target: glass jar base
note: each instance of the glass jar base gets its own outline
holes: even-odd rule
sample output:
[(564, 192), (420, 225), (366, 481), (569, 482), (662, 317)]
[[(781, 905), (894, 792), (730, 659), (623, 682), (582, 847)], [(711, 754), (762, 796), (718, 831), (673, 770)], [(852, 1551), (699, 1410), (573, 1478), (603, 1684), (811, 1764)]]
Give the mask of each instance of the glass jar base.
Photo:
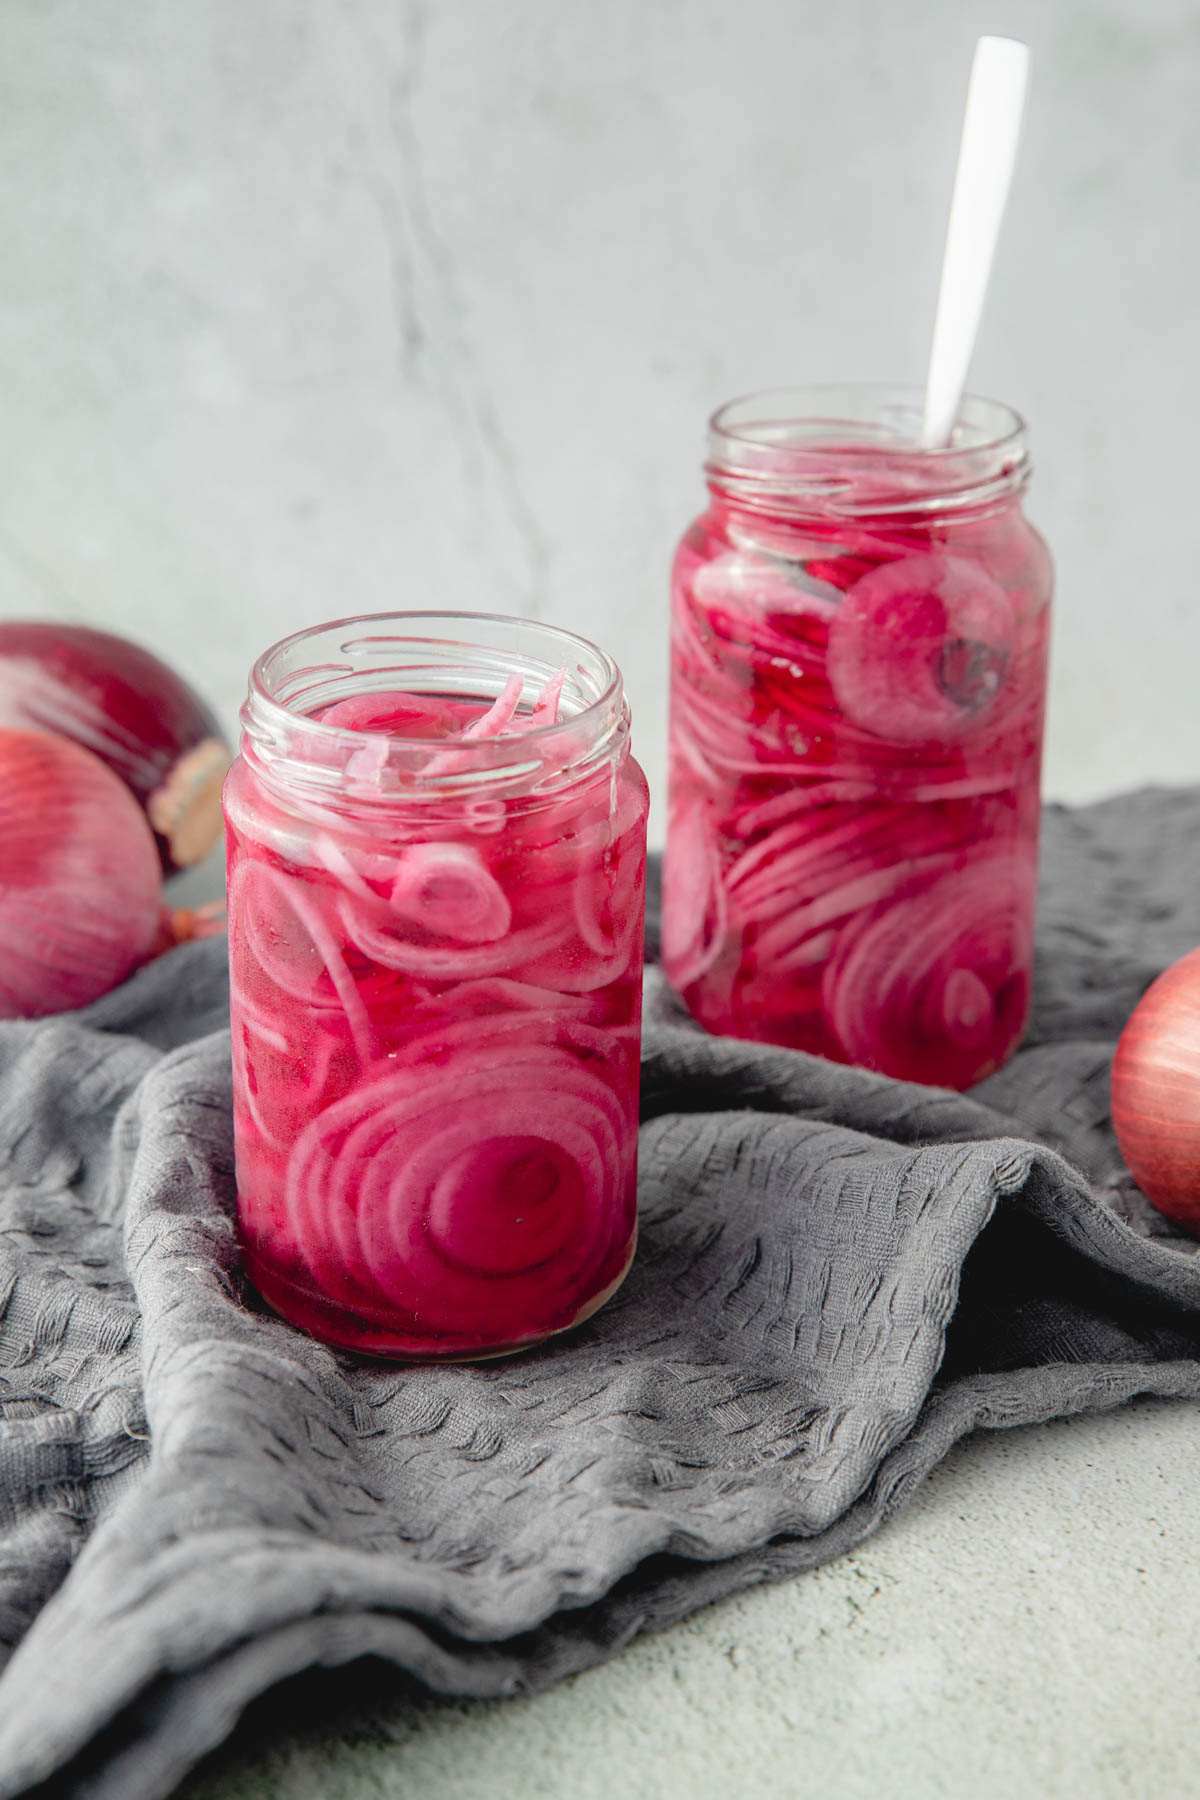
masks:
[(246, 1272), (257, 1293), (276, 1314), (311, 1337), (334, 1348), (378, 1360), (414, 1364), (474, 1362), (499, 1359), (533, 1349), (581, 1325), (603, 1307), (619, 1289), (628, 1274), (636, 1250), (637, 1228), (635, 1223), (626, 1254), (617, 1275), (564, 1322), (551, 1329), (500, 1345), (481, 1344), (477, 1347), (457, 1343), (441, 1349), (435, 1339), (419, 1346), (410, 1338), (358, 1322), (350, 1311), (321, 1299), (267, 1268), (243, 1245)]
[(852, 1054), (820, 1015), (810, 1010), (787, 1012), (788, 988), (780, 980), (766, 1002), (732, 1009), (723, 994), (712, 1001), (701, 983), (672, 985), (674, 994), (688, 1015), (709, 1034), (784, 1048), (901, 1081), (964, 1092), (1003, 1069), (1020, 1048), (1029, 1025), (1032, 1004), (1027, 982), (1022, 982), (1002, 1022), (1003, 1028), (982, 1045), (960, 1045), (921, 1037), (919, 1033), (893, 1033), (890, 1039), (859, 1043)]

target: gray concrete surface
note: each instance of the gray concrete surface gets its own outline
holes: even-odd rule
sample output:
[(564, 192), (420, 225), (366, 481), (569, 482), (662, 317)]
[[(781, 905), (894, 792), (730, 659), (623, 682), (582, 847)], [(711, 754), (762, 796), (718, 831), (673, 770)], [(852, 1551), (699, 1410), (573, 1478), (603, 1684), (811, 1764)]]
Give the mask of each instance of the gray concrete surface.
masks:
[(722, 1603), (663, 1636), (637, 1642), (616, 1661), (532, 1700), (489, 1705), (373, 1698), (308, 1723), (309, 1696), (287, 1695), (265, 1719), (252, 1719), (217, 1765), (186, 1784), (180, 1800), (581, 1800), (705, 1800), (767, 1795), (784, 1800), (1067, 1800), (1190, 1800), (1198, 1793), (1196, 1700), (1200, 1618), (1196, 1488), (1197, 1408), (1145, 1401), (1118, 1414), (974, 1438), (951, 1454), (909, 1510), (853, 1555), (808, 1577)]
[[(232, 721), (251, 657), (283, 632), (337, 613), (430, 604), (532, 611), (600, 637), (627, 669), (642, 757), (662, 790), (666, 569), (674, 539), (697, 504), (703, 418), (722, 398), (763, 385), (843, 376), (921, 378), (967, 67), (980, 29), (1026, 35), (1035, 55), (1028, 132), (973, 381), (1028, 413), (1039, 467), (1031, 508), (1055, 550), (1060, 583), (1047, 789), (1076, 798), (1148, 780), (1199, 780), (1196, 452), (1200, 14), (1192, 0), (614, 0), (0, 0), (0, 614), (76, 617), (137, 634), (186, 667)], [(1196, 1409), (1149, 1407), (963, 1446), (913, 1508), (856, 1556), (808, 1579), (739, 1599), (539, 1700), (495, 1708), (386, 1700), (330, 1715), (307, 1690), (249, 1730), (229, 1758), (189, 1786), (189, 1800), (777, 1795), (1173, 1800), (1199, 1793)]]

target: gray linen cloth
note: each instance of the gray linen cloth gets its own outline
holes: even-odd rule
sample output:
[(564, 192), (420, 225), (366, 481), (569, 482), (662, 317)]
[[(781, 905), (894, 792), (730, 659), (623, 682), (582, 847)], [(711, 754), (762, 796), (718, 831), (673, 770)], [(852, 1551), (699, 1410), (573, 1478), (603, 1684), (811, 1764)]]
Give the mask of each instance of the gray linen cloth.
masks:
[(508, 1362), (404, 1370), (331, 1353), (264, 1311), (242, 1285), (235, 1245), (222, 944), (209, 941), (174, 952), (85, 1014), (0, 1028), (0, 1651), (0, 1792), (156, 1800), (229, 1731), (247, 1700), (293, 1672), (375, 1654), (444, 1693), (497, 1696), (535, 1689), (610, 1656), (639, 1632), (664, 1628), (708, 1600), (830, 1561), (894, 1513), (961, 1434), (1117, 1404), (1134, 1395), (1200, 1392), (1200, 1263), (1124, 1174), (1107, 1119), (1107, 1069), (1118, 1028), (1155, 972), (1200, 940), (1200, 793), (1158, 790), (1047, 818), (1036, 1013), (1026, 1046), (1006, 1070), (965, 1097), (899, 1083), (804, 1056), (714, 1039), (686, 1024), (653, 974), (644, 1064), (640, 1251), (628, 1282), (604, 1312), (564, 1341)]

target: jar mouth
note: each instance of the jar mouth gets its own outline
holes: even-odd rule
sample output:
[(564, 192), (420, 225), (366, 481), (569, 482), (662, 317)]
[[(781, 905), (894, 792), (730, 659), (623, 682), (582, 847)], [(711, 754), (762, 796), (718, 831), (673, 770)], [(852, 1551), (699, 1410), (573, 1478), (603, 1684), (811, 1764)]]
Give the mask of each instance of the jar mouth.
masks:
[[(500, 614), (414, 611), (350, 616), (303, 629), (269, 647), (254, 663), (242, 715), (245, 749), (290, 782), (328, 790), (341, 781), (368, 744), (379, 746), (378, 787), (382, 798), (395, 799), (399, 790), (446, 794), (486, 781), (489, 785), (588, 764), (611, 752), (613, 738), (629, 728), (621, 674), (613, 658), (589, 640), (555, 626)], [(393, 691), (492, 703), (515, 675), (522, 679), (520, 706), (527, 706), (560, 670), (564, 674), (557, 721), (479, 739), (366, 731), (324, 722), (314, 714), (346, 698)], [(453, 771), (438, 772), (448, 750), (453, 750)]]
[(705, 468), (711, 487), (751, 507), (857, 514), (885, 511), (926, 511), (986, 505), (1024, 487), (1029, 471), (1026, 421), (1006, 404), (976, 395), (963, 396), (950, 444), (928, 449), (919, 443), (924, 407), (924, 390), (908, 384), (827, 383), (756, 392), (724, 404), (709, 420), (709, 458)]

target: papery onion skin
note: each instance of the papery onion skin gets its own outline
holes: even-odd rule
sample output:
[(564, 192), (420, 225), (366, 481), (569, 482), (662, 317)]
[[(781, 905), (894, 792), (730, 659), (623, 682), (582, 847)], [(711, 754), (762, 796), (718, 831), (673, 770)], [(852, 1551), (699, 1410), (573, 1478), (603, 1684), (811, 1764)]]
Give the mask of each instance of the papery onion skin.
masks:
[[(636, 1233), (636, 1151), (647, 791), (643, 774), (627, 755), (617, 769), (594, 767), (542, 797), (481, 801), (472, 787), (432, 808), (389, 801), (373, 832), (339, 811), (336, 795), (310, 823), (239, 758), (225, 786), (239, 1231), (249, 1273), (260, 1293), (283, 1315), (328, 1343), (405, 1361), (492, 1356), (528, 1346), (583, 1320), (615, 1290), (630, 1262)], [(388, 737), (430, 740), (429, 769), (455, 775), (472, 741), (553, 724), (563, 681), (553, 679), (530, 711), (513, 713), (520, 687), (508, 686), (496, 705), (383, 693), (337, 703), (321, 721), (361, 733), (378, 769), (386, 764)]]
[(201, 860), (218, 840), (221, 828), (220, 789), (231, 758), (214, 714), (187, 682), (149, 651), (121, 637), (87, 627), (39, 621), (0, 621), (0, 727), (46, 731), (73, 741), (98, 757), (128, 786), (146, 812), (157, 841), (163, 872), (169, 874)]
[(1152, 983), (1123, 1029), (1114, 1057), (1111, 1079), (1111, 1117), (1121, 1152), (1140, 1190), (1162, 1214), (1200, 1237), (1200, 952), (1198, 948), (1179, 960)]
[(0, 1018), (34, 1018), (71, 1010), (96, 1000), (126, 979), (157, 948), (162, 903), (159, 858), (146, 818), (127, 788), (99, 759), (72, 742), (45, 733), (0, 729)]

